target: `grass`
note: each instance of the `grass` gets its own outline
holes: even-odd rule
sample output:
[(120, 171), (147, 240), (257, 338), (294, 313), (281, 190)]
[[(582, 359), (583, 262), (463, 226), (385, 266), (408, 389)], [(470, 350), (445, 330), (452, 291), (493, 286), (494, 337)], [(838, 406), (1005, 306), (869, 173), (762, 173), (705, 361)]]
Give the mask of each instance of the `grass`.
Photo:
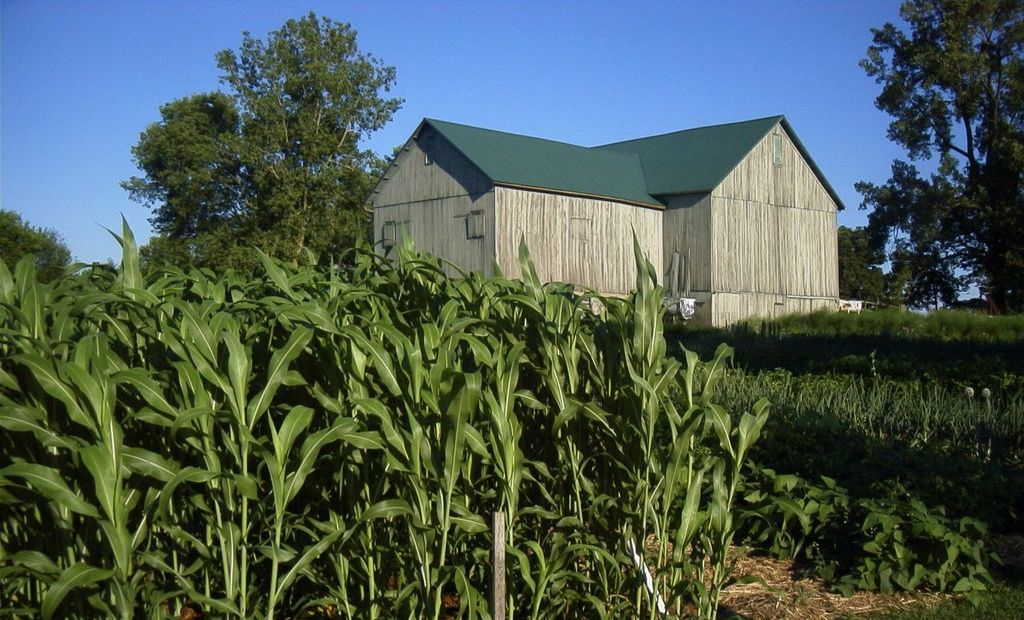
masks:
[(989, 317), (962, 312), (941, 312), (925, 315), (887, 310), (859, 314), (825, 313), (783, 317), (774, 321), (750, 321), (725, 329), (697, 328), (679, 324), (667, 330), (669, 341), (706, 355), (724, 340), (736, 349), (739, 367), (752, 372), (782, 368), (797, 374), (846, 374), (906, 381), (934, 381), (953, 387), (998, 390), (1015, 393), (1024, 392), (1024, 316)]
[(883, 336), (902, 339), (933, 339), (961, 342), (967, 341), (982, 342), (1020, 342), (1024, 337), (1024, 315), (992, 316), (962, 311), (940, 310), (923, 314), (892, 309), (866, 311), (856, 314), (821, 311), (807, 315), (790, 315), (771, 320), (750, 320), (741, 323), (734, 328), (761, 334), (790, 335), (851, 336)]

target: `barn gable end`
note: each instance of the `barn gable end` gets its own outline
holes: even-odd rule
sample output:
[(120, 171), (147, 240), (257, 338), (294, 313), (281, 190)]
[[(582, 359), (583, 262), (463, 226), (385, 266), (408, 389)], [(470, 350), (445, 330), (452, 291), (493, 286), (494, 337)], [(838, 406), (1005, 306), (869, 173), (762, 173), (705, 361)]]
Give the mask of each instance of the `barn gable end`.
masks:
[(711, 322), (716, 325), (729, 324), (748, 316), (774, 316), (835, 306), (838, 295), (838, 265), (836, 231), (836, 214), (841, 205), (786, 122), (780, 119), (711, 193), (712, 235), (712, 287), (714, 291)]
[[(494, 227), (494, 186), (478, 168), (432, 128), (424, 124), (406, 143), (375, 189), (372, 197), (375, 246), (384, 250), (404, 232), (413, 240), (417, 249), (431, 253), (453, 263), (464, 270), (490, 273), (493, 264), (495, 232)], [(449, 266), (447, 270), (452, 274), (458, 271)]]

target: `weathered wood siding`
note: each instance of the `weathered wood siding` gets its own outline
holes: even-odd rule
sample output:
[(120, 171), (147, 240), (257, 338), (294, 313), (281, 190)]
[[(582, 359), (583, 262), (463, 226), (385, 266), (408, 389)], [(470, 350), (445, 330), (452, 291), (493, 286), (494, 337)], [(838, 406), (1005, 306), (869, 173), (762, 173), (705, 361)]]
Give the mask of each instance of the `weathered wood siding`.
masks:
[[(711, 193), (711, 242), (713, 253), (711, 262), (712, 320), (715, 325), (722, 325), (751, 316), (774, 316), (835, 305), (838, 294), (838, 269), (836, 219), (837, 207), (780, 123), (751, 152)], [(781, 165), (775, 165), (775, 135), (781, 137)]]
[[(417, 248), (440, 257), (467, 271), (491, 272), (494, 254), (494, 191), (489, 181), (473, 165), (428, 127), (408, 141), (372, 195), (375, 247), (385, 251), (381, 244), (387, 222), (401, 222)], [(471, 238), (468, 218), (476, 211), (483, 235)], [(448, 267), (449, 273), (455, 273), (456, 269)]]
[(797, 298), (784, 295), (771, 295), (760, 293), (713, 293), (708, 313), (710, 324), (716, 326), (726, 326), (748, 318), (757, 317), (770, 318), (790, 314), (804, 314), (827, 308), (836, 309), (836, 302), (830, 299), (811, 299)]
[(506, 276), (516, 278), (521, 274), (518, 259), (520, 237), (525, 238), (539, 276), (545, 282), (567, 282), (595, 289), (603, 293), (626, 294), (635, 289), (636, 269), (633, 248), (633, 230), (648, 260), (659, 270), (663, 264), (662, 249), (662, 211), (609, 201), (502, 187), (495, 187), (495, 252), (498, 264)]
[[(711, 292), (712, 253), (711, 248), (711, 198), (709, 194), (687, 194), (668, 197), (667, 207), (663, 214), (663, 262), (664, 284), (666, 289), (678, 292), (685, 291), (688, 276), (690, 293), (701, 291)], [(678, 267), (673, 271), (673, 264), (678, 253)]]

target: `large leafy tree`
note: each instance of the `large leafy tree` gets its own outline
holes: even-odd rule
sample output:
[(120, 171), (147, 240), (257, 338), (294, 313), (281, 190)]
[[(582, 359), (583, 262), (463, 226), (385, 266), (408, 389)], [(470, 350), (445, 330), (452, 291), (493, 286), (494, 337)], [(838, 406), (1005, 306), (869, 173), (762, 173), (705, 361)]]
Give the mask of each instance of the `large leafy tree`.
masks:
[(152, 208), (155, 237), (145, 252), (150, 261), (186, 262), (217, 267), (249, 267), (257, 261), (255, 247), (284, 260), (312, 259), (325, 263), (367, 234), (366, 202), (380, 159), (359, 145), (366, 136), (386, 124), (402, 102), (387, 96), (395, 82), (395, 69), (358, 50), (355, 32), (349, 25), (311, 14), (288, 22), (262, 40), (245, 33), (240, 50), (222, 50), (216, 57), (228, 93), (200, 94), (173, 101), (161, 107), (161, 120), (145, 130), (132, 153), (143, 175), (123, 182), (131, 197)]
[(841, 298), (869, 300), (879, 303), (887, 300), (886, 279), (881, 267), (885, 260), (885, 254), (872, 246), (868, 233), (864, 227), (852, 228), (841, 226), (838, 231), (839, 291)]
[[(874, 39), (861, 66), (883, 87), (875, 105), (892, 116), (888, 136), (906, 149), (910, 161), (894, 161), (891, 178), (883, 185), (861, 182), (856, 187), (864, 196), (862, 208), (871, 208), (868, 225), (875, 247), (886, 248), (894, 266), (909, 274), (905, 292), (908, 303), (918, 306), (950, 302), (970, 285), (980, 286), (995, 310), (1021, 309), (1024, 298), (1024, 128), (1024, 6), (1020, 0), (906, 0), (900, 10), (907, 32), (890, 23), (873, 30)], [(932, 160), (934, 171), (924, 175), (912, 162)]]
[(38, 279), (42, 281), (50, 281), (63, 274), (71, 258), (70, 251), (59, 234), (50, 229), (35, 227), (24, 221), (20, 214), (13, 211), (0, 209), (0, 258), (11, 268), (26, 255), (34, 255)]

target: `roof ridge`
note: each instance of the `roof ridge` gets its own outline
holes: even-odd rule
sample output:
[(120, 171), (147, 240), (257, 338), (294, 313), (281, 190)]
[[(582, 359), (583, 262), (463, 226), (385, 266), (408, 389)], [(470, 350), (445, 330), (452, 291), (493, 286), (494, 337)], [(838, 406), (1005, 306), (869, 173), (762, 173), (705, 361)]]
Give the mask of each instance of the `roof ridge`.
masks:
[(636, 153), (612, 150), (598, 150), (575, 144), (426, 118), (420, 124), (433, 127), (449, 144), (493, 183), (547, 189), (552, 191), (594, 196), (663, 208), (663, 204), (647, 192), (641, 156)]
[(490, 133), (504, 135), (518, 138), (522, 138), (577, 148), (588, 150), (592, 148), (581, 145), (553, 139), (506, 131), (470, 125), (426, 117), (422, 121), (432, 123), (438, 123)]
[(733, 122), (705, 125), (645, 136), (596, 145), (588, 148), (595, 149), (601, 149), (631, 142), (671, 136), (706, 129), (713, 129), (722, 128), (730, 126), (772, 120), (776, 122), (785, 119), (785, 115), (780, 114)]

